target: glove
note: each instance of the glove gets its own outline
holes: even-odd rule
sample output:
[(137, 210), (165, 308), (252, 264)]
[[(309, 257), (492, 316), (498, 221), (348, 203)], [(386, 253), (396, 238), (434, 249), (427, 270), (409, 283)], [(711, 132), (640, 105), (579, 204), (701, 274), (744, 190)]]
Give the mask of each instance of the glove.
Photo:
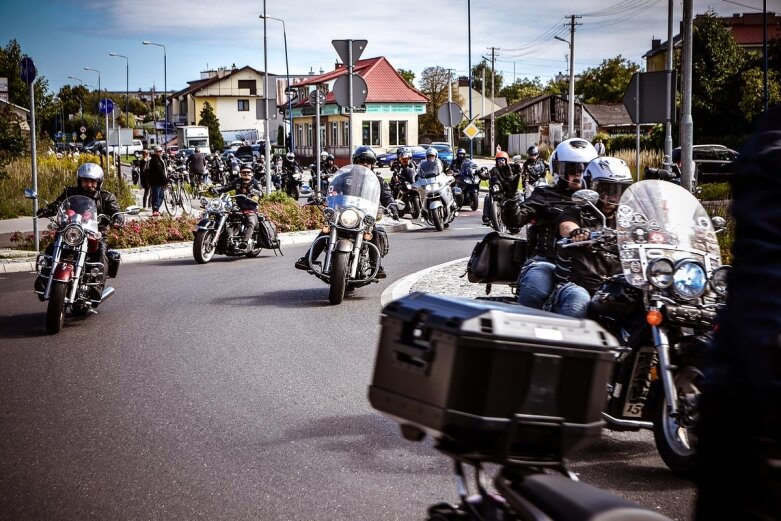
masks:
[(511, 198), (517, 195), (519, 183), (521, 178), (520, 173), (513, 172), (509, 165), (503, 165), (497, 168), (499, 182), (502, 187), (505, 197)]
[(399, 221), (400, 219), (397, 204), (393, 203), (388, 206), (388, 208), (390, 211), (391, 215), (394, 220)]

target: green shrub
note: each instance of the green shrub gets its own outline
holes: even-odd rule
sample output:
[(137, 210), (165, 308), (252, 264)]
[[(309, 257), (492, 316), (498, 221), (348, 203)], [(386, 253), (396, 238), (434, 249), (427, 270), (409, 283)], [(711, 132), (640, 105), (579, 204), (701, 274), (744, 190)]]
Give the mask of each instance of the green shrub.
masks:
[(278, 232), (287, 232), (317, 229), (321, 228), (324, 223), (322, 212), (315, 206), (300, 206), (298, 202), (288, 196), (282, 191), (276, 191), (261, 199), (259, 205), (259, 211), (276, 224)]
[(194, 237), (194, 231), (197, 221), (194, 217), (186, 216), (174, 218), (167, 216), (157, 218), (129, 221), (123, 226), (119, 228), (110, 228), (107, 232), (107, 243), (110, 248), (129, 248), (164, 244), (174, 242), (191, 241)]
[(701, 189), (700, 200), (707, 201), (715, 201), (732, 200), (732, 195), (730, 183), (723, 182), (725, 183), (707, 183), (698, 185)]

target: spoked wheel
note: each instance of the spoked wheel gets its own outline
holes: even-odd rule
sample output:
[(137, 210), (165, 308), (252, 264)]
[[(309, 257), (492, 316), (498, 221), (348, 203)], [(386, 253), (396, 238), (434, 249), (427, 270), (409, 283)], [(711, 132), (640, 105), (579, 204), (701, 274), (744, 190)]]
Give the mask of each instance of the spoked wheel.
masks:
[(443, 231), (444, 227), (441, 208), (436, 208), (431, 211), (431, 215), (434, 226), (437, 231)]
[(491, 202), (491, 206), (489, 210), (489, 216), (492, 228), (497, 231), (501, 233), (506, 232), (506, 228), (501, 218), (501, 207), (500, 203), (492, 200)]
[(653, 429), (655, 442), (661, 458), (674, 474), (684, 476), (692, 475), (697, 446), (695, 430), (698, 413), (699, 401), (702, 391), (703, 376), (702, 369), (702, 360), (692, 358), (680, 361), (674, 377), (678, 398), (678, 417), (670, 416), (667, 404), (667, 400), (662, 393), (661, 399), (657, 400)]
[(163, 199), (164, 206), (166, 211), (170, 216), (174, 216), (176, 212), (177, 202), (176, 202), (172, 187), (169, 185), (164, 188)]
[(189, 193), (185, 187), (180, 185), (179, 188), (179, 193), (178, 202), (181, 207), (184, 214), (186, 215), (190, 215), (192, 211), (192, 206), (191, 197)]
[(330, 275), (329, 302), (333, 305), (337, 305), (342, 302), (346, 291), (349, 259), (349, 252), (334, 252), (333, 257), (331, 262)]
[(64, 323), (65, 307), (65, 302), (68, 284), (63, 282), (53, 282), (51, 289), (47, 310), (46, 319), (46, 330), (48, 334), (57, 334), (61, 329)]
[(193, 246), (193, 253), (195, 261), (200, 264), (204, 264), (209, 262), (215, 253), (215, 243), (214, 239), (215, 235), (215, 230), (198, 230), (195, 235)]

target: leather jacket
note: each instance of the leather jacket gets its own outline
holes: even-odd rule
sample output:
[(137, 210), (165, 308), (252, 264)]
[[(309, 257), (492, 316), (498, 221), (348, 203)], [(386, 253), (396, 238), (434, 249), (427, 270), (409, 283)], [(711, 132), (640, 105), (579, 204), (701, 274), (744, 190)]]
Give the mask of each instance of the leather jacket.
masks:
[[(58, 198), (47, 206), (38, 211), (38, 217), (54, 215), (62, 202), (69, 197), (78, 195), (87, 197), (95, 201), (98, 213), (111, 217), (114, 223), (119, 224), (124, 223), (124, 215), (111, 216), (122, 211), (115, 197), (111, 192), (103, 190), (97, 190), (94, 192), (88, 192), (83, 190), (79, 187), (67, 187)], [(107, 221), (103, 220), (99, 222), (99, 228), (102, 232), (108, 225)]]

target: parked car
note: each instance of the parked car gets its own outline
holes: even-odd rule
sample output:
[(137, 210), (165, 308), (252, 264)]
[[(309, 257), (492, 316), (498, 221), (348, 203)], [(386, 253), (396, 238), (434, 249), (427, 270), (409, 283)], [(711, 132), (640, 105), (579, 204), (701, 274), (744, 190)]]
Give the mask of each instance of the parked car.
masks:
[(428, 147), (428, 145), (424, 146), (420, 145), (409, 147), (412, 151), (412, 160), (417, 164), (426, 159), (426, 150)]
[(432, 143), (431, 146), (437, 150), (438, 154), (438, 158), (442, 161), (444, 168), (447, 168), (453, 160), (454, 156), (453, 151), (449, 144), (441, 143), (443, 144), (436, 143)]
[(118, 148), (121, 154), (124, 155), (132, 155), (136, 152), (141, 152), (144, 148), (141, 140), (133, 139), (131, 145), (121, 145), (117, 148), (117, 145), (109, 145), (109, 153), (114, 154)]
[(382, 167), (389, 166), (396, 158), (397, 152), (399, 147), (391, 147), (387, 149), (386, 153), (380, 154), (377, 155), (377, 160), (376, 167)]
[(236, 158), (243, 162), (250, 162), (259, 157), (260, 155), (260, 145), (243, 145), (238, 148), (234, 153)]
[(172, 145), (167, 147), (167, 151), (169, 155), (169, 157), (173, 158), (176, 157), (179, 151), (179, 146), (175, 145)]
[[(739, 153), (725, 146), (716, 144), (706, 144), (702, 145), (693, 145), (693, 158), (695, 165), (695, 172), (696, 180), (697, 184), (728, 181), (736, 170), (736, 162), (739, 156)], [(681, 160), (681, 150), (679, 146), (672, 151), (672, 159), (680, 168)]]

